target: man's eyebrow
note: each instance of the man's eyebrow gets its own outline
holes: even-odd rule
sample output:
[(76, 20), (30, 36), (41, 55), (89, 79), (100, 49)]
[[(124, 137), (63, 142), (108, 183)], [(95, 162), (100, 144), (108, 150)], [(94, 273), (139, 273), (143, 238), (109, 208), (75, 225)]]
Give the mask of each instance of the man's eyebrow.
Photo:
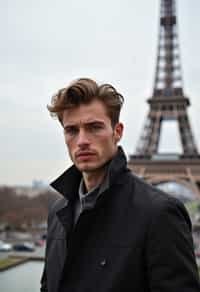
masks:
[[(97, 124), (101, 125), (99, 124), (103, 125), (105, 124), (103, 120), (88, 120), (90, 121), (86, 121), (83, 123), (81, 124), (88, 126), (86, 125), (90, 126), (89, 125)], [(79, 124), (74, 123), (71, 123), (64, 125), (63, 128), (64, 129), (74, 128), (79, 127)]]
[(92, 120), (94, 121), (90, 121), (83, 123), (87, 125), (88, 124), (104, 124), (104, 122), (99, 120)]

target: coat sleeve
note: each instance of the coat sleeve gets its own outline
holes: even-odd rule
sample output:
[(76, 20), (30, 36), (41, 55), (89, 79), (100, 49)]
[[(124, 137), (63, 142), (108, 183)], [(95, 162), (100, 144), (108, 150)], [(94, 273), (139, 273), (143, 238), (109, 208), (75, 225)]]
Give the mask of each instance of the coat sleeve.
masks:
[(45, 255), (45, 259), (43, 271), (41, 276), (40, 285), (40, 292), (48, 292), (47, 279), (47, 265), (46, 267), (47, 257), (48, 241), (48, 235), (49, 231), (50, 219), (51, 215), (50, 215), (52, 207), (53, 204), (49, 206), (47, 223), (47, 231), (46, 242)]
[(45, 254), (45, 262), (41, 278), (40, 283), (40, 292), (48, 292), (48, 284), (47, 286), (48, 281), (47, 264), (48, 249), (49, 243), (49, 235), (51, 227), (52, 221), (53, 220), (56, 207), (58, 205), (60, 201), (60, 199), (58, 199), (55, 201), (50, 203), (49, 208), (48, 206), (48, 211), (47, 228), (47, 232)]
[(154, 214), (154, 218), (151, 223), (148, 235), (147, 254), (147, 271), (149, 282), (149, 287), (151, 292), (176, 292), (180, 291), (189, 292), (200, 292), (200, 284), (197, 267), (195, 259), (192, 236), (191, 233), (191, 222), (183, 204), (177, 200), (169, 199), (164, 206), (159, 207)]
[(46, 264), (47, 253), (48, 239), (48, 235), (46, 241), (45, 253), (45, 257), (44, 266), (40, 281), (40, 292), (48, 292), (47, 283), (47, 279)]
[(46, 270), (46, 266), (44, 266), (44, 267), (40, 283), (41, 284), (40, 288), (40, 292), (48, 292), (47, 285), (47, 279)]

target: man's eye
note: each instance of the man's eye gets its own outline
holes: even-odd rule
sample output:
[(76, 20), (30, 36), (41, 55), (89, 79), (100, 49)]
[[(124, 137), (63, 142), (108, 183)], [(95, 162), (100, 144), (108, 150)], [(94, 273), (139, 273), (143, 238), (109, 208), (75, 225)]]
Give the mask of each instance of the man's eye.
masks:
[(78, 129), (74, 127), (66, 127), (65, 130), (65, 134), (72, 136), (77, 134), (78, 133)]
[(92, 124), (88, 127), (92, 130), (95, 131), (101, 130), (103, 128), (101, 124)]
[(92, 125), (91, 128), (92, 129), (96, 130), (101, 129), (101, 126), (97, 125)]

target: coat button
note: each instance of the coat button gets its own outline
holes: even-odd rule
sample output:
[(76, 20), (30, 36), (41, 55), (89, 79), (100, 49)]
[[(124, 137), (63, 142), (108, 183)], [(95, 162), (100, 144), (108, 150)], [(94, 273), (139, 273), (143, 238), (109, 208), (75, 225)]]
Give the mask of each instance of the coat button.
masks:
[(106, 259), (104, 259), (100, 262), (100, 266), (104, 267), (105, 266), (107, 262), (106, 263)]

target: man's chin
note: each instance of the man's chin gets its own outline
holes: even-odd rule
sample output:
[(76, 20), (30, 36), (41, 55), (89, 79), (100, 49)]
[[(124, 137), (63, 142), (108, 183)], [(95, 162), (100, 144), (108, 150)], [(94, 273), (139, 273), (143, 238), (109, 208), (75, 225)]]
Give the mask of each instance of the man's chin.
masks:
[(78, 168), (80, 172), (89, 172), (87, 173), (92, 172), (93, 172), (97, 170), (99, 168), (89, 167), (76, 167)]
[(85, 163), (81, 164), (77, 164), (76, 166), (80, 172), (91, 172), (95, 171), (100, 168), (100, 166), (94, 165), (84, 164)]
[(76, 164), (76, 166), (77, 167), (79, 171), (84, 172), (85, 171), (89, 171), (93, 169), (93, 168), (95, 168), (90, 165), (88, 165), (83, 163), (80, 163)]

